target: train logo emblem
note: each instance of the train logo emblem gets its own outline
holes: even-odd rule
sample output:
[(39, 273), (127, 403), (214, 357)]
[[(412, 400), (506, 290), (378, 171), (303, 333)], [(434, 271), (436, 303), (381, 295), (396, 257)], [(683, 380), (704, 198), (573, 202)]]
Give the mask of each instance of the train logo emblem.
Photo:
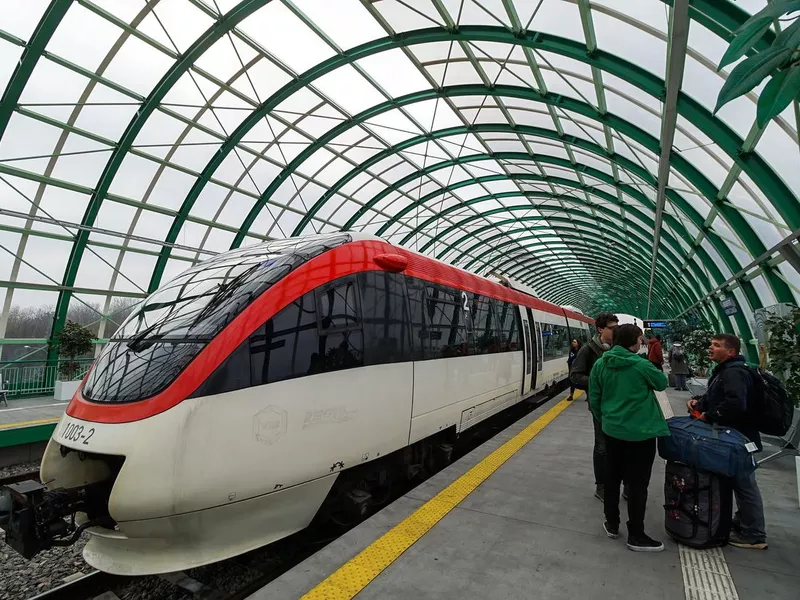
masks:
[(270, 445), (276, 442), (286, 434), (288, 415), (286, 411), (280, 408), (272, 406), (268, 406), (256, 414), (253, 419), (253, 431), (255, 439), (264, 444)]

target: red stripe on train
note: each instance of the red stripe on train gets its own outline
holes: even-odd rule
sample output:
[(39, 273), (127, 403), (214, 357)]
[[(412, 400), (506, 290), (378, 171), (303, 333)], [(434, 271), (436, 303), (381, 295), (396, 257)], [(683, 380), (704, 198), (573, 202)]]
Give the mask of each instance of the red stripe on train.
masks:
[(155, 396), (136, 402), (122, 404), (92, 403), (82, 397), (82, 385), (65, 411), (70, 416), (84, 420), (103, 423), (124, 423), (148, 418), (172, 408), (190, 396), (225, 359), (262, 324), (296, 299), (330, 281), (359, 272), (379, 269), (374, 260), (375, 256), (389, 252), (403, 255), (409, 260), (405, 275), (518, 304), (563, 317), (566, 311), (571, 319), (592, 323), (590, 319), (539, 299), (535, 298), (438, 261), (379, 240), (362, 240), (339, 246), (312, 259), (279, 281), (247, 307), (211, 341), (165, 390)]

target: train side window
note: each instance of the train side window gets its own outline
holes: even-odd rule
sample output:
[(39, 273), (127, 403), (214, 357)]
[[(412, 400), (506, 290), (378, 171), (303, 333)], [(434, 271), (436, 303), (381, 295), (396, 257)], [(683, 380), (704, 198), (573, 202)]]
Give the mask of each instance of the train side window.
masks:
[(501, 352), (518, 351), (522, 350), (521, 339), (522, 341), (522, 325), (518, 307), (512, 303), (506, 302), (498, 306), (499, 318), (501, 334), (500, 349)]
[(551, 360), (555, 357), (553, 350), (553, 326), (548, 323), (541, 323), (542, 347), (542, 351), (545, 360)]
[(496, 318), (494, 312), (494, 301), (474, 293), (471, 304), (471, 311), (473, 319), (474, 354), (484, 354), (495, 353), (499, 351), (496, 329)]
[(425, 285), (423, 281), (412, 277), (405, 277), (409, 304), (413, 345), (413, 354), (414, 360), (423, 360), (429, 356), (430, 338), (430, 333), (425, 312)]
[(251, 379), (250, 358), (247, 339), (230, 354), (198, 388), (190, 397), (200, 397), (224, 393), (246, 388), (251, 386)]
[(348, 278), (343, 281), (321, 288), (317, 293), (318, 302), (317, 307), (321, 330), (336, 330), (356, 328), (361, 326), (358, 293), (355, 278)]
[(311, 373), (312, 358), (318, 350), (319, 342), (314, 293), (308, 293), (283, 309), (255, 332), (250, 338), (250, 360), (252, 385), (259, 385), (281, 381)]
[(469, 311), (464, 309), (461, 292), (443, 286), (425, 285), (425, 308), (430, 324), (430, 351), (429, 358), (447, 358), (465, 356), (470, 354), (469, 328), (466, 320), (470, 318)]
[(364, 343), (364, 364), (369, 365), (392, 363), (413, 360), (411, 340), (411, 322), (408, 312), (404, 276), (382, 271), (371, 271), (358, 274), (358, 281), (361, 297)]
[(317, 290), (317, 318), (319, 333), (318, 349), (311, 357), (310, 373), (315, 374), (364, 366), (364, 348), (358, 288), (355, 277), (347, 277)]

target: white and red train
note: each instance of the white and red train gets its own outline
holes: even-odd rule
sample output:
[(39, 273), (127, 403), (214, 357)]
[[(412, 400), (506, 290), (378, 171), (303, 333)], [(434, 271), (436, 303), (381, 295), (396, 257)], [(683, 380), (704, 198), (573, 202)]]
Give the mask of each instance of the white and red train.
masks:
[[(511, 282), (497, 283), (370, 236), (339, 233), (271, 242), (221, 254), (185, 272), (146, 299), (128, 319), (101, 353), (57, 426), (40, 465), (43, 484), (5, 490), (8, 541), (27, 556), (53, 544), (68, 544), (85, 529), (91, 534), (83, 554), (90, 565), (106, 572), (136, 575), (176, 571), (218, 561), (277, 540), (306, 527), (320, 511), (361, 510), (388, 488), (398, 471), (409, 478), (428, 465), (447, 462), (452, 442), (462, 431), (567, 377), (567, 349), (572, 338), (588, 339), (592, 320), (531, 296)], [(62, 516), (77, 513), (75, 524), (65, 526)]]

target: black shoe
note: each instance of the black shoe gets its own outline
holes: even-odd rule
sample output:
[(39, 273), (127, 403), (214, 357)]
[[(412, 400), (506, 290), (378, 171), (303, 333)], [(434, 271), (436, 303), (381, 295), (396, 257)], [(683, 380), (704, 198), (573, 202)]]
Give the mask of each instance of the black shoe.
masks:
[(741, 533), (732, 532), (729, 536), (729, 544), (734, 547), (746, 549), (764, 550), (768, 548), (768, 545), (765, 538), (753, 539), (744, 538)]
[(635, 535), (629, 535), (627, 543), (627, 547), (631, 550), (637, 552), (660, 552), (664, 550), (664, 544), (654, 540), (645, 534)]
[(594, 496), (600, 500), (604, 502), (604, 485), (602, 484), (598, 484), (600, 485), (596, 485), (596, 490)]
[(615, 539), (619, 538), (619, 526), (618, 524), (614, 526), (605, 521), (604, 520), (603, 527), (608, 538)]

